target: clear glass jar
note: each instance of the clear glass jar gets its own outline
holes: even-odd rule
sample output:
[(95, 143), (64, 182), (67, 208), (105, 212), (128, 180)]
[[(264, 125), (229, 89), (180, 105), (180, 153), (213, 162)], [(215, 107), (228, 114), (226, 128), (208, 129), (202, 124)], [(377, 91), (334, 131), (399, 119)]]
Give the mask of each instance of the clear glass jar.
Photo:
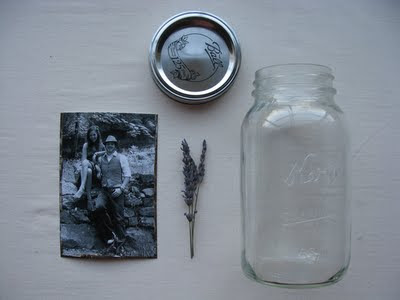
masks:
[(242, 269), (248, 277), (262, 283), (293, 287), (317, 286), (333, 283), (339, 280), (347, 269), (350, 258), (350, 212), (348, 175), (349, 151), (348, 135), (343, 117), (343, 113), (334, 101), (335, 90), (332, 86), (333, 76), (330, 68), (321, 65), (303, 64), (273, 65), (259, 70), (255, 76), (253, 95), (255, 99), (254, 105), (247, 114), (242, 124), (241, 141), (242, 245)]

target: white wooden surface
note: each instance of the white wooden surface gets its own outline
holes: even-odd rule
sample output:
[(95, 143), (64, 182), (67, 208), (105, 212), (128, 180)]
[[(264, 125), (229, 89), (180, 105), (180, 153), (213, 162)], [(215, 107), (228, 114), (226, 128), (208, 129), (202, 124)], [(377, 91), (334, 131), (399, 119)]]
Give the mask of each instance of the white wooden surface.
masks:
[[(398, 189), (400, 185), (400, 129), (398, 117), (400, 113), (400, 5), (399, 1), (270, 1), (187, 0), (159, 1), (106, 0), (22, 1), (0, 0), (0, 9), (0, 299), (316, 299), (400, 299), (400, 202)], [(252, 103), (251, 92), (254, 71), (262, 66), (289, 62), (308, 62), (325, 64), (334, 68), (338, 93), (337, 101), (347, 114), (354, 153), (352, 178), (353, 190), (353, 235), (351, 267), (343, 280), (336, 285), (312, 290), (289, 290), (263, 286), (250, 281), (241, 274), (240, 265), (239, 130), (242, 118)], [(159, 113), (158, 206), (158, 260), (96, 261), (60, 258), (59, 253), (58, 171), (59, 113), (65, 111), (106, 111)], [(242, 67), (233, 88), (224, 96), (212, 104), (190, 107), (175, 103), (161, 93), (152, 81), (147, 62), (147, 50), (153, 34), (160, 24), (170, 16), (185, 10), (205, 10), (220, 16), (234, 27), (241, 42), (243, 55)], [(183, 216), (185, 206), (180, 196), (182, 183), (179, 144), (186, 137), (198, 155), (202, 138), (206, 138), (209, 144), (206, 179), (201, 192), (196, 237), (196, 257), (189, 260), (187, 224)]]

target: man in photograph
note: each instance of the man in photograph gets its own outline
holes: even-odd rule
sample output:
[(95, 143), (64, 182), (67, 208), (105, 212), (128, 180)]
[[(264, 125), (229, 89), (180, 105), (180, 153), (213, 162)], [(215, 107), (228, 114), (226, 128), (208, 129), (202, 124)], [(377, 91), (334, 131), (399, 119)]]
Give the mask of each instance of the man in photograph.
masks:
[(99, 157), (99, 161), (101, 172), (101, 180), (102, 188), (98, 196), (95, 200), (93, 215), (98, 233), (102, 240), (106, 243), (110, 250), (118, 250), (121, 245), (125, 242), (124, 213), (124, 192), (129, 182), (131, 176), (131, 172), (127, 158), (122, 154), (117, 152), (117, 139), (110, 135), (105, 141), (105, 153)]

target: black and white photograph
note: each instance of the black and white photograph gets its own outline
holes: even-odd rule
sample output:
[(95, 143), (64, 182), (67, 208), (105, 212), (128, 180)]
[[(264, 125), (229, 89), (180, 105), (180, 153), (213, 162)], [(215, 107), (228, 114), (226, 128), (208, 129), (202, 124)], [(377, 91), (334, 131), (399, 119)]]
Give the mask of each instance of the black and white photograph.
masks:
[(157, 114), (105, 113), (61, 113), (60, 156), (60, 232), (61, 256), (70, 257), (109, 257), (122, 258), (126, 257), (157, 258), (156, 179), (157, 145)]

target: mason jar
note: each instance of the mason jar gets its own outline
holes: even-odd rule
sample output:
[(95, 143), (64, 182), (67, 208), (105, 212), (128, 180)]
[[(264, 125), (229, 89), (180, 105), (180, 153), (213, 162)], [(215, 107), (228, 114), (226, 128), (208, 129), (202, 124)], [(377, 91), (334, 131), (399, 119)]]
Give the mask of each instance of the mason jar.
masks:
[(349, 154), (349, 142), (343, 112), (334, 101), (335, 90), (332, 85), (333, 77), (331, 69), (325, 66), (309, 64), (272, 65), (255, 72), (254, 90), (252, 94), (255, 100), (253, 105), (243, 121), (241, 132), (241, 182), (242, 226), (242, 268), (246, 276), (259, 282), (289, 287), (310, 287), (334, 283), (340, 279), (349, 265), (350, 251)]

